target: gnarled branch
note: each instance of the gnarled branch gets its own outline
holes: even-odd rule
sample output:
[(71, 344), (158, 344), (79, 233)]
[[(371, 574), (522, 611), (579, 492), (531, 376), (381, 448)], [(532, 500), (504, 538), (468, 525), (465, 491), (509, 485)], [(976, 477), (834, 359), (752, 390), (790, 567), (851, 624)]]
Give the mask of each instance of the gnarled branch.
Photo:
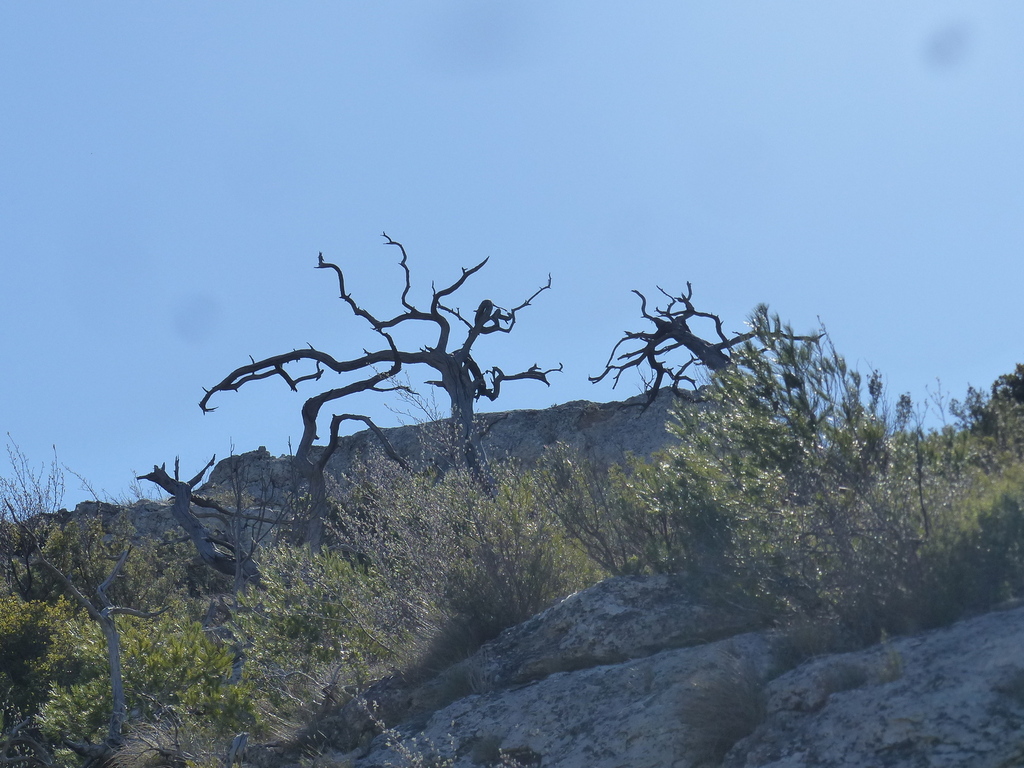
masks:
[[(325, 451), (314, 461), (310, 452), (318, 436), (317, 422), (325, 405), (358, 392), (371, 391), (381, 392), (404, 388), (384, 385), (407, 365), (426, 365), (440, 376), (426, 383), (444, 388), (451, 401), (451, 414), (460, 430), (468, 468), (482, 477), (487, 463), (473, 429), (474, 402), (481, 397), (496, 400), (502, 381), (533, 379), (548, 383), (547, 375), (562, 368), (543, 370), (537, 366), (509, 376), (496, 367), (485, 373), (475, 359), (472, 348), (479, 336), (510, 332), (517, 321), (517, 313), (531, 305), (538, 295), (551, 287), (551, 279), (518, 305), (506, 310), (488, 299), (481, 301), (471, 321), (447, 303), (450, 297), (489, 262), (487, 257), (472, 267), (464, 268), (456, 279), (440, 288), (432, 285), (429, 309), (421, 309), (411, 300), (412, 278), (405, 246), (383, 233), (385, 244), (399, 249), (404, 280), (400, 296), (401, 311), (391, 317), (381, 317), (357, 303), (349, 291), (342, 268), (318, 255), (316, 268), (331, 270), (337, 275), (339, 294), (355, 316), (362, 319), (386, 342), (386, 347), (343, 360), (311, 347), (277, 355), (239, 367), (205, 393), (199, 405), (205, 413), (214, 410), (209, 401), (218, 392), (235, 391), (253, 381), (279, 376), (293, 391), (303, 382), (320, 381), (326, 372), (348, 374), (373, 370), (373, 374), (310, 397), (301, 408), (303, 431), (295, 456), (300, 472), (309, 482), (314, 511), (307, 536), (315, 547), (319, 529), (318, 520), (326, 509), (324, 467), (337, 446), (339, 423), (348, 420), (362, 420), (380, 438), (389, 457), (401, 461), (380, 430), (366, 417), (344, 414), (332, 417), (330, 439)], [(438, 334), (434, 343), (414, 351), (401, 350), (392, 334), (417, 322), (433, 324)], [(460, 344), (452, 344), (452, 317), (466, 327), (466, 337)], [(299, 375), (291, 373), (292, 366), (305, 363), (315, 366)]]
[[(684, 383), (696, 388), (697, 380), (687, 372), (694, 366), (701, 366), (713, 372), (722, 370), (732, 363), (729, 350), (758, 336), (756, 331), (726, 335), (721, 319), (715, 314), (697, 310), (692, 301), (693, 289), (691, 282), (687, 282), (687, 292), (675, 297), (659, 287), (659, 291), (670, 300), (666, 306), (649, 312), (647, 297), (638, 290), (632, 290), (641, 300), (641, 316), (653, 324), (655, 328), (643, 331), (626, 331), (613, 348), (602, 372), (590, 378), (591, 382), (596, 383), (611, 375), (613, 386), (617, 386), (623, 373), (630, 369), (638, 369), (645, 383), (646, 400), (641, 407), (646, 408), (652, 403), (663, 386), (668, 385), (677, 395)], [(693, 332), (687, 323), (695, 318), (712, 320), (718, 341), (708, 341)], [(820, 336), (794, 336), (776, 328), (768, 333), (775, 338), (788, 338), (792, 340), (816, 341)], [(689, 358), (681, 362), (671, 361), (670, 355), (681, 348), (689, 352)]]

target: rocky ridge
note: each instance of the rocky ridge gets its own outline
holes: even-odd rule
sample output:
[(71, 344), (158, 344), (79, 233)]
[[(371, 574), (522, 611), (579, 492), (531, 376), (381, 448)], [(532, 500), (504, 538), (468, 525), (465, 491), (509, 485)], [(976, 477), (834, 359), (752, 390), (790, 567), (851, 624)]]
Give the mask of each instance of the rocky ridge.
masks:
[[(1011, 607), (918, 635), (896, 638), (872, 648), (811, 658), (787, 671), (791, 647), (787, 634), (764, 628), (762, 618), (740, 610), (689, 603), (678, 580), (659, 576), (614, 578), (568, 598), (488, 644), (470, 658), (423, 686), (406, 689), (392, 678), (379, 685), (388, 692), (373, 719), (365, 715), (375, 691), (343, 708), (323, 749), (338, 762), (360, 768), (409, 765), (449, 765), (453, 768), (492, 765), (562, 768), (657, 768), (720, 765), (730, 768), (810, 768), (814, 766), (856, 766), (1005, 768), (1024, 764), (1024, 607)], [(345, 729), (358, 720), (366, 731)]]
[[(721, 765), (727, 768), (810, 768), (814, 766), (858, 766), (1007, 768), (1024, 764), (1024, 607), (1014, 606), (914, 636), (897, 638), (870, 648), (794, 660), (790, 635), (771, 628), (769, 618), (740, 606), (697, 603), (679, 576), (615, 577), (569, 597), (501, 635), (468, 658), (426, 681), (391, 676), (324, 716), (303, 750), (305, 763), (364, 768), (391, 766), (544, 766), (548, 768), (675, 767)], [(481, 415), (485, 446), (492, 458), (536, 459), (547, 446), (564, 441), (602, 464), (620, 460), (628, 452), (645, 455), (668, 444), (666, 401), (660, 401), (645, 412), (618, 404), (570, 403), (547, 410)], [(289, 459), (260, 450), (220, 462), (202, 493), (222, 491), (238, 477), (252, 496), (294, 482)], [(166, 504), (149, 500), (130, 507), (129, 516), (142, 533), (159, 533), (172, 523)], [(348, 437), (331, 469), (340, 483), (353, 464), (376, 449), (370, 432)], [(427, 462), (434, 434), (428, 425), (388, 431), (394, 445)], [(251, 747), (247, 762), (265, 768), (290, 764), (294, 756), (266, 747)], [(89, 501), (77, 511), (109, 517), (124, 513), (117, 505)]]
[[(580, 400), (541, 409), (530, 409), (476, 414), (476, 424), (484, 450), (490, 461), (499, 462), (509, 460), (528, 465), (540, 459), (546, 449), (561, 443), (603, 467), (623, 462), (628, 454), (646, 457), (676, 441), (666, 429), (672, 404), (678, 399), (700, 408), (697, 394), (683, 392), (677, 398), (666, 391), (644, 410), (640, 396), (621, 402), (598, 403)], [(238, 472), (247, 493), (254, 499), (266, 494), (268, 487), (284, 489), (295, 482), (290, 457), (273, 457), (264, 448), (219, 462), (200, 492), (208, 493), (231, 486), (233, 472)], [(381, 430), (397, 452), (415, 468), (436, 467), (444, 469), (451, 465), (454, 451), (447, 436), (448, 419)], [(342, 438), (327, 467), (328, 473), (341, 487), (361, 461), (378, 458), (385, 462), (378, 437), (367, 429)]]
[[(532, 409), (478, 414), (477, 421), (485, 451), (492, 461), (512, 460), (526, 465), (536, 462), (548, 448), (560, 443), (604, 467), (624, 461), (627, 455), (648, 456), (676, 441), (666, 429), (674, 397), (666, 392), (644, 410), (640, 396), (623, 402), (600, 403), (576, 401), (537, 410)], [(303, 488), (289, 456), (272, 456), (265, 447), (219, 460), (206, 483), (196, 490), (202, 495), (231, 499), (236, 480), (248, 504), (279, 508)], [(394, 449), (414, 467), (444, 466), (452, 452), (445, 437), (447, 420), (383, 429)], [(125, 506), (93, 501), (80, 503), (73, 514), (111, 518), (124, 513), (141, 536), (158, 536), (175, 525), (168, 502), (147, 499)], [(378, 438), (368, 429), (343, 438), (327, 468), (336, 489), (343, 490), (355, 468), (364, 460), (389, 460), (383, 457)], [(700, 408), (696, 395), (683, 393), (680, 398)]]

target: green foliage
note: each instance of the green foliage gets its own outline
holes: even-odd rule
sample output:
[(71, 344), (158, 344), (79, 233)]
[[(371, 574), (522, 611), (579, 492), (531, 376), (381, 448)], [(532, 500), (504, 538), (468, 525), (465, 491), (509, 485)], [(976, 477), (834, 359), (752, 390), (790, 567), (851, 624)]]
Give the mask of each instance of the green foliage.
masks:
[(71, 616), (70, 606), (63, 600), (52, 605), (36, 601), (24, 602), (14, 597), (0, 598), (0, 702), (3, 706), (2, 723), (4, 730), (12, 725), (15, 719), (34, 715), (48, 698), (53, 687), (67, 684), (73, 679), (78, 667), (74, 650), (63, 635), (64, 626)]
[[(249, 726), (254, 715), (251, 687), (231, 682), (234, 655), (227, 646), (209, 637), (198, 622), (178, 616), (180, 606), (155, 619), (142, 619), (129, 616), (118, 617), (125, 690), (130, 714), (129, 730), (134, 722), (151, 722), (173, 712), (176, 719), (192, 728), (224, 735)], [(105, 730), (112, 707), (106, 641), (98, 627), (85, 617), (66, 621), (62, 632), (78, 653), (82, 665), (74, 683), (57, 689), (43, 707), (40, 720), (44, 733), (55, 740), (67, 737), (96, 740)]]
[(586, 477), (563, 456), (551, 472), (558, 491), (554, 507), (567, 531), (610, 571), (620, 573), (646, 569), (689, 573), (693, 586), (707, 596), (758, 601), (762, 608), (836, 617), (859, 638), (874, 639), (884, 630), (899, 632), (949, 619), (971, 606), (989, 605), (1021, 590), (1019, 539), (1021, 525), (1014, 467), (1020, 467), (1022, 423), (1015, 396), (1019, 373), (998, 380), (989, 399), (976, 395), (960, 408), (961, 426), (928, 433), (912, 423), (914, 405), (904, 395), (893, 410), (886, 400), (881, 376), (876, 372), (866, 379), (850, 368), (823, 332), (817, 342), (799, 338), (761, 306), (750, 319), (757, 338), (731, 351), (734, 364), (712, 376), (701, 407), (679, 406), (672, 429), (681, 443), (648, 462), (637, 462), (605, 479)]
[[(109, 574), (112, 565), (124, 550), (131, 548), (132, 552), (118, 578), (107, 592), (113, 604), (145, 610), (158, 609), (172, 599), (184, 597), (195, 577), (190, 568), (193, 552), (181, 544), (148, 540), (136, 541), (134, 528), (125, 518), (117, 516), (106, 524), (98, 517), (89, 517), (71, 521), (50, 531), (43, 545), (43, 555), (84, 592), (90, 596)], [(40, 595), (48, 599), (63, 593), (64, 588), (52, 575), (41, 570), (36, 579)]]
[(482, 493), (466, 499), (461, 513), (458, 557), (451, 565), (446, 593), (447, 603), (456, 614), (470, 622), (484, 640), (494, 637), (503, 629), (525, 620), (548, 605), (551, 601), (597, 581), (599, 574), (576, 543), (566, 535), (551, 507), (549, 494), (541, 474), (530, 471), (513, 472), (506, 469), (499, 477), (498, 489), (494, 496)]
[(734, 365), (716, 374), (707, 392), (707, 408), (678, 410), (673, 430), (682, 442), (663, 457), (655, 474), (637, 478), (638, 490), (676, 533), (676, 550), (666, 548), (661, 555), (671, 567), (688, 571), (700, 580), (764, 599), (777, 608), (795, 604), (812, 611), (827, 607), (853, 622), (873, 624), (877, 617), (901, 611), (900, 592), (912, 575), (920, 521), (911, 512), (910, 499), (883, 481), (904, 457), (897, 444), (900, 425), (886, 410), (880, 376), (870, 377), (865, 398), (862, 376), (850, 369), (823, 334), (818, 341), (799, 340), (762, 306), (751, 319), (758, 338), (733, 351)]
[(526, 618), (556, 599), (596, 581), (601, 574), (574, 539), (568, 536), (552, 509), (552, 493), (548, 476), (541, 470), (522, 470), (506, 465), (492, 467), (493, 490), (482, 489), (466, 470), (455, 467), (440, 475), (437, 471), (410, 472), (380, 457), (366, 461), (354, 477), (352, 490), (343, 501), (344, 521), (338, 532), (341, 544), (374, 566), (392, 598), (391, 614), (382, 627), (405, 627), (430, 646), (422, 651), (421, 665), (435, 671), (464, 657), (503, 629)]
[(614, 466), (606, 472), (600, 470), (585, 458), (563, 445), (557, 445), (546, 453), (540, 477), (545, 486), (547, 504), (567, 536), (579, 543), (590, 559), (605, 571), (614, 575), (634, 574), (664, 567), (680, 547), (679, 534), (662, 508), (655, 508), (639, 491), (654, 468), (643, 460), (631, 456), (625, 468)]
[(926, 585), (930, 598), (927, 603), (932, 613), (929, 623), (936, 624), (947, 622), (967, 612), (983, 609), (1024, 593), (1024, 465), (1016, 464), (995, 475), (980, 477), (955, 506), (955, 518), (945, 522), (923, 549)]
[(262, 551), (261, 561), (262, 579), (259, 587), (239, 596), (233, 624), (237, 637), (246, 649), (246, 676), (264, 683), (267, 676), (287, 675), (295, 672), (310, 675), (325, 667), (343, 663), (357, 678), (365, 676), (368, 662), (388, 658), (399, 638), (380, 638), (372, 607), (384, 599), (383, 586), (370, 570), (355, 566), (335, 551), (315, 553), (287, 546), (280, 546)]

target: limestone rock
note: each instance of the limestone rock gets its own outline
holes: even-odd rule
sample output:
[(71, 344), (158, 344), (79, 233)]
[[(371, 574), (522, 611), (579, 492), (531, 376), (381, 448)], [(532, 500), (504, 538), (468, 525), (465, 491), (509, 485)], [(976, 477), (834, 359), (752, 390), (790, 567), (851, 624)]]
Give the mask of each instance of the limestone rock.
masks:
[[(511, 459), (526, 464), (536, 462), (548, 448), (560, 442), (604, 467), (623, 462), (627, 454), (648, 456), (676, 441), (667, 430), (670, 408), (677, 398), (666, 391), (644, 410), (639, 397), (623, 402), (596, 403), (587, 401), (575, 401), (538, 410), (522, 410), (478, 414), (476, 420), (486, 454), (493, 461)], [(265, 499), (276, 505), (299, 485), (289, 456), (273, 457), (264, 448), (220, 461), (199, 493), (209, 494), (226, 493), (237, 477), (243, 490), (251, 499)], [(446, 436), (446, 421), (383, 429), (396, 451), (414, 466), (450, 466), (455, 452)], [(381, 453), (378, 438), (368, 429), (343, 438), (328, 465), (328, 473), (341, 484), (360, 460)], [(698, 394), (684, 393), (678, 397), (698, 408)]]
[(685, 580), (679, 576), (659, 575), (650, 577), (614, 577), (568, 597), (523, 623), (504, 632), (480, 654), (483, 671), (495, 686), (508, 686), (540, 679), (552, 673), (617, 663), (647, 656), (668, 649), (695, 645), (729, 637), (759, 626), (762, 619), (755, 613), (737, 608), (710, 607), (694, 603), (687, 595)]
[(429, 764), (434, 758), (456, 768), (484, 765), (542, 765), (546, 768), (641, 768), (722, 765), (726, 768), (810, 768), (814, 766), (971, 767), (990, 768), (1024, 765), (1024, 608), (1018, 607), (969, 619), (954, 625), (853, 652), (822, 655), (780, 674), (777, 633), (744, 631), (743, 617), (688, 604), (682, 591), (666, 577), (613, 579), (573, 596), (506, 633), (459, 666), (464, 688), (459, 698), (434, 712), (417, 710), (417, 702), (459, 668), (408, 694), (406, 720), (346, 756), (356, 768)]
[(559, 768), (656, 768), (693, 766), (707, 754), (706, 736), (684, 722), (687, 702), (702, 675), (737, 656), (766, 668), (771, 658), (770, 645), (761, 634), (746, 634), (724, 641), (662, 652), (640, 659), (570, 672), (560, 672), (529, 684), (493, 692), (470, 695), (435, 713), (421, 730), (414, 724), (377, 737), (367, 757), (355, 761), (356, 768), (373, 768), (407, 764), (409, 755), (428, 755), (451, 760), (452, 768), (520, 762), (519, 756), (529, 756), (528, 764)]
[(981, 616), (920, 635), (897, 639), (863, 651), (825, 657), (801, 666), (768, 684), (768, 718), (756, 732), (735, 747), (723, 764), (729, 768), (810, 768), (814, 766), (954, 767), (989, 768), (1024, 765), (1024, 609), (1019, 608)]

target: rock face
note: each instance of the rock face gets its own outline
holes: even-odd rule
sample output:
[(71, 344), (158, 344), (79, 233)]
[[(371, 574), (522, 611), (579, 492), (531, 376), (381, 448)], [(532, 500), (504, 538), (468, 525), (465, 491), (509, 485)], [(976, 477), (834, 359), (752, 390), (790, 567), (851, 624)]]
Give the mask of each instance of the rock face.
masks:
[[(665, 392), (646, 409), (640, 407), (641, 397), (621, 402), (599, 403), (576, 401), (541, 410), (524, 410), (479, 414), (477, 420), (487, 456), (496, 461), (511, 459), (526, 465), (537, 461), (546, 449), (560, 442), (604, 467), (623, 461), (628, 454), (646, 457), (677, 441), (667, 430), (672, 405), (679, 400), (700, 408), (699, 395), (685, 392), (677, 397)], [(196, 490), (200, 495), (213, 496), (233, 509), (236, 484), (251, 511), (260, 506), (279, 510), (304, 489), (289, 456), (273, 457), (264, 446), (256, 450), (222, 459), (213, 469), (207, 482)], [(177, 527), (169, 503), (148, 499), (125, 505), (88, 501), (78, 504), (68, 518), (99, 517), (109, 529), (120, 517), (130, 522), (140, 537), (157, 538)], [(444, 466), (451, 447), (445, 445), (445, 421), (382, 430), (399, 453), (415, 467)], [(359, 461), (381, 453), (379, 440), (369, 429), (343, 438), (327, 469), (338, 487), (344, 488), (346, 478)], [(219, 524), (212, 519), (209, 523), (215, 530)]]
[[(684, 392), (677, 398), (666, 391), (646, 409), (641, 408), (642, 399), (638, 397), (624, 402), (599, 403), (575, 401), (541, 410), (523, 410), (479, 414), (476, 419), (485, 452), (492, 461), (511, 459), (527, 464), (537, 461), (548, 447), (560, 442), (604, 467), (622, 462), (628, 453), (646, 457), (676, 441), (666, 429), (670, 407), (679, 398), (699, 408), (697, 395)], [(263, 448), (220, 461), (200, 491), (207, 494), (229, 488), (236, 473), (247, 496), (277, 501), (297, 484), (290, 457), (273, 457)], [(398, 453), (415, 466), (444, 466), (451, 463), (452, 450), (445, 437), (446, 421), (386, 429), (382, 430)], [(381, 452), (378, 438), (368, 429), (343, 438), (328, 466), (328, 472), (341, 484), (359, 461)]]
[[(757, 628), (757, 616), (687, 602), (679, 583), (665, 577), (612, 579), (571, 597), (506, 633), (471, 657), (421, 688), (404, 692), (395, 680), (388, 681), (389, 714), (402, 720), (367, 744), (333, 742), (336, 758), (358, 768), (439, 764), (462, 768), (485, 765), (543, 766), (547, 768), (649, 768), (721, 765), (731, 768), (810, 768), (814, 766), (950, 766), (1024, 766), (1024, 607), (995, 612), (916, 636), (900, 638), (860, 651), (816, 657), (786, 672), (780, 669), (784, 639), (779, 633)], [(440, 709), (424, 709), (432, 694)]]
[(897, 639), (873, 649), (818, 659), (777, 678), (767, 685), (767, 720), (756, 732), (735, 747), (724, 764), (730, 768), (810, 768), (814, 766), (917, 766), (990, 768), (1024, 765), (1024, 609), (1018, 608), (988, 614), (918, 636)]

